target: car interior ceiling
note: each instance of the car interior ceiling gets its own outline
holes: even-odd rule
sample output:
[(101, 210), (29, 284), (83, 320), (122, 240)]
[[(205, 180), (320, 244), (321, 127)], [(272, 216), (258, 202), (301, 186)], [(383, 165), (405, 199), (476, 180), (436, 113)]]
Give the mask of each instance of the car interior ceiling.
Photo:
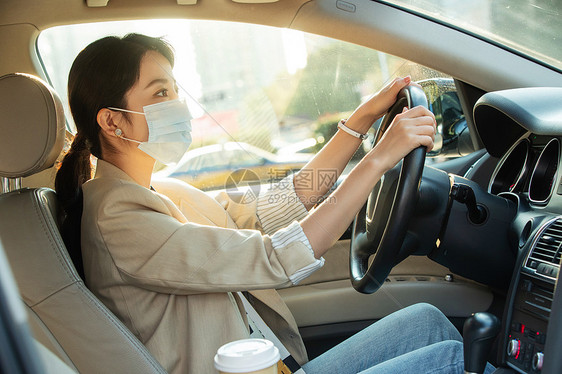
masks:
[[(467, 156), (445, 162), (438, 167), (442, 170), (468, 178), (487, 191), (489, 182), (508, 149), (518, 139), (528, 132), (527, 128), (515, 129), (517, 125), (495, 112), (480, 116), (480, 123), (506, 121), (500, 132), (487, 133), (487, 140), (508, 134), (500, 151), (488, 152), (478, 130), (473, 110), (477, 102), (486, 92), (532, 86), (562, 86), (562, 74), (538, 65), (499, 46), (480, 40), (475, 40), (472, 36), (438, 23), (429, 23), (416, 14), (396, 11), (392, 6), (377, 2), (358, 2), (359, 11), (350, 14), (334, 6), (332, 1), (284, 0), (277, 3), (256, 5), (231, 2), (198, 1), (196, 5), (179, 6), (173, 2), (155, 5), (151, 0), (110, 0), (111, 6), (94, 9), (85, 5), (87, 1), (49, 0), (30, 4), (15, 0), (5, 0), (0, 7), (0, 47), (5, 58), (0, 59), (0, 77), (16, 72), (26, 73), (47, 79), (34, 49), (38, 34), (44, 29), (58, 25), (114, 19), (143, 19), (148, 14), (154, 18), (172, 18), (209, 19), (256, 23), (299, 30), (345, 40), (417, 62), (453, 76), (475, 147), (479, 150)], [(53, 212), (53, 196), (42, 188), (53, 188), (56, 168), (46, 167), (39, 172), (23, 177), (23, 187), (36, 188), (32, 204), (41, 211), (41, 222), (33, 223), (36, 227), (46, 220), (54, 233), (48, 233), (39, 240), (53, 243), (49, 261), (58, 273), (62, 267), (67, 276), (63, 281), (78, 289), (82, 299), (71, 302), (66, 308), (78, 308), (80, 303), (86, 303), (87, 315), (94, 314), (103, 321), (104, 338), (111, 349), (120, 349), (129, 359), (121, 363), (124, 369), (129, 365), (138, 365), (138, 372), (164, 372), (161, 368), (132, 334), (119, 321), (111, 319), (109, 328), (104, 316), (98, 316), (107, 312), (104, 306), (91, 295), (74, 269), (57, 236), (57, 216)], [(46, 325), (41, 316), (44, 312), (34, 309), (36, 300), (28, 299), (25, 306), (35, 331), (43, 331), (45, 335), (35, 338), (50, 351), (61, 353), (71, 348), (57, 346), (55, 337), (49, 336), (49, 330), (57, 328)], [(518, 284), (513, 282), (511, 287), (489, 287), (494, 297), (487, 310), (497, 316), (512, 319), (512, 312), (505, 309), (506, 304), (512, 307)], [(303, 329), (303, 334), (320, 352), (342, 339), (337, 333), (334, 340), (316, 339), (315, 327)], [(505, 362), (504, 351), (509, 342), (509, 327), (504, 327), (504, 334), (496, 343), (494, 362)], [(70, 357), (63, 361), (72, 368), (80, 370), (78, 366), (91, 364), (93, 357), (83, 358)], [(562, 309), (562, 290), (556, 287), (556, 295), (552, 289), (553, 311)], [(549, 331), (562, 332), (562, 316), (549, 325)], [(513, 273), (518, 283), (524, 258), (519, 258)], [(552, 346), (560, 346), (562, 337), (561, 333), (548, 338)], [(40, 269), (27, 265), (27, 259), (23, 257), (17, 260), (32, 273)], [(22, 214), (12, 223), (24, 225), (30, 219)], [(14, 240), (6, 250), (9, 258), (17, 245)], [(351, 328), (359, 330), (364, 327), (365, 322), (358, 322)], [(460, 330), (464, 318), (454, 321)], [(549, 363), (550, 367), (561, 367), (559, 361)], [(133, 364), (131, 357), (139, 359), (141, 363)], [(26, 245), (33, 247), (34, 237)], [(105, 358), (101, 355), (95, 359), (101, 362)], [(48, 312), (60, 313), (60, 308)], [(52, 258), (59, 258), (55, 265)], [(2, 220), (12, 219), (5, 215)], [(18, 277), (33, 277), (27, 274)], [(15, 268), (14, 273), (23, 271)], [(290, 289), (285, 295), (291, 296)], [(51, 346), (47, 341), (55, 341)], [(423, 28), (423, 33), (416, 31)]]

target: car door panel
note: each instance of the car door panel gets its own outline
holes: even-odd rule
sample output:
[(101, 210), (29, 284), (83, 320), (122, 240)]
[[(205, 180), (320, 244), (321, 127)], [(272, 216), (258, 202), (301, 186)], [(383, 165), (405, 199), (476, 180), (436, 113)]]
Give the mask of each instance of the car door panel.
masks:
[(411, 256), (394, 268), (384, 285), (376, 293), (369, 295), (361, 294), (353, 289), (349, 280), (349, 240), (337, 242), (325, 255), (325, 266), (297, 286), (279, 290), (280, 294), (294, 315), (299, 327), (306, 327), (347, 322), (370, 320), (377, 320), (403, 307), (420, 302), (427, 302), (436, 306), (450, 317), (466, 317), (474, 312), (489, 309), (493, 299), (492, 293), (488, 288), (471, 281), (450, 274), (449, 270), (425, 257)]

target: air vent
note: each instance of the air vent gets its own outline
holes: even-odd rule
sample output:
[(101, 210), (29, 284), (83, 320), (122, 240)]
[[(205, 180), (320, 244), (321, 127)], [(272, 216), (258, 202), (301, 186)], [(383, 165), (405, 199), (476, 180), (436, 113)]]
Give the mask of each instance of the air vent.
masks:
[(538, 240), (535, 243), (527, 259), (525, 267), (535, 273), (545, 275), (556, 279), (560, 268), (562, 240), (562, 217), (548, 223), (540, 232)]

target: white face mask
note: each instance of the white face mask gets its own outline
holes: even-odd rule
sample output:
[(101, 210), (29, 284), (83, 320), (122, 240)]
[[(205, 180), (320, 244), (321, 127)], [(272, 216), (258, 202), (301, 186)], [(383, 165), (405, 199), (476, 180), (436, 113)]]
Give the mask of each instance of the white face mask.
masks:
[(147, 142), (142, 142), (121, 136), (122, 132), (119, 128), (116, 131), (116, 135), (123, 139), (140, 144), (138, 148), (153, 158), (165, 164), (177, 163), (182, 157), (190, 146), (192, 141), (191, 132), (191, 117), (186, 103), (184, 99), (175, 99), (154, 104), (142, 107), (144, 113), (112, 107), (108, 107), (108, 109), (137, 114), (145, 115), (148, 126), (149, 136)]

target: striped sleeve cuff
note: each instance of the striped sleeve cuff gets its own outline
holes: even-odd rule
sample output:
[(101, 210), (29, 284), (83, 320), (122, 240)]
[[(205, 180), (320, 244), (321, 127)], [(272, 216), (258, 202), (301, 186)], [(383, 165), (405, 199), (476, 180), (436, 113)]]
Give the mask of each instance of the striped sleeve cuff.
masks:
[(267, 234), (271, 235), (280, 229), (286, 227), (293, 221), (299, 221), (306, 216), (308, 212), (296, 193), (293, 181), (293, 175), (289, 175), (280, 181), (274, 184), (267, 190), (263, 192), (258, 196), (257, 205), (257, 215), (262, 227), (263, 231)]
[[(314, 252), (306, 235), (297, 221), (295, 221), (285, 228), (278, 230), (271, 238), (272, 245), (275, 250), (278, 250), (285, 247), (294, 242), (302, 242), (314, 257)], [(300, 269), (299, 269), (289, 276), (290, 281), (295, 285), (312, 274), (315, 271), (322, 267), (325, 261), (323, 257), (319, 259), (314, 259), (314, 262)]]

